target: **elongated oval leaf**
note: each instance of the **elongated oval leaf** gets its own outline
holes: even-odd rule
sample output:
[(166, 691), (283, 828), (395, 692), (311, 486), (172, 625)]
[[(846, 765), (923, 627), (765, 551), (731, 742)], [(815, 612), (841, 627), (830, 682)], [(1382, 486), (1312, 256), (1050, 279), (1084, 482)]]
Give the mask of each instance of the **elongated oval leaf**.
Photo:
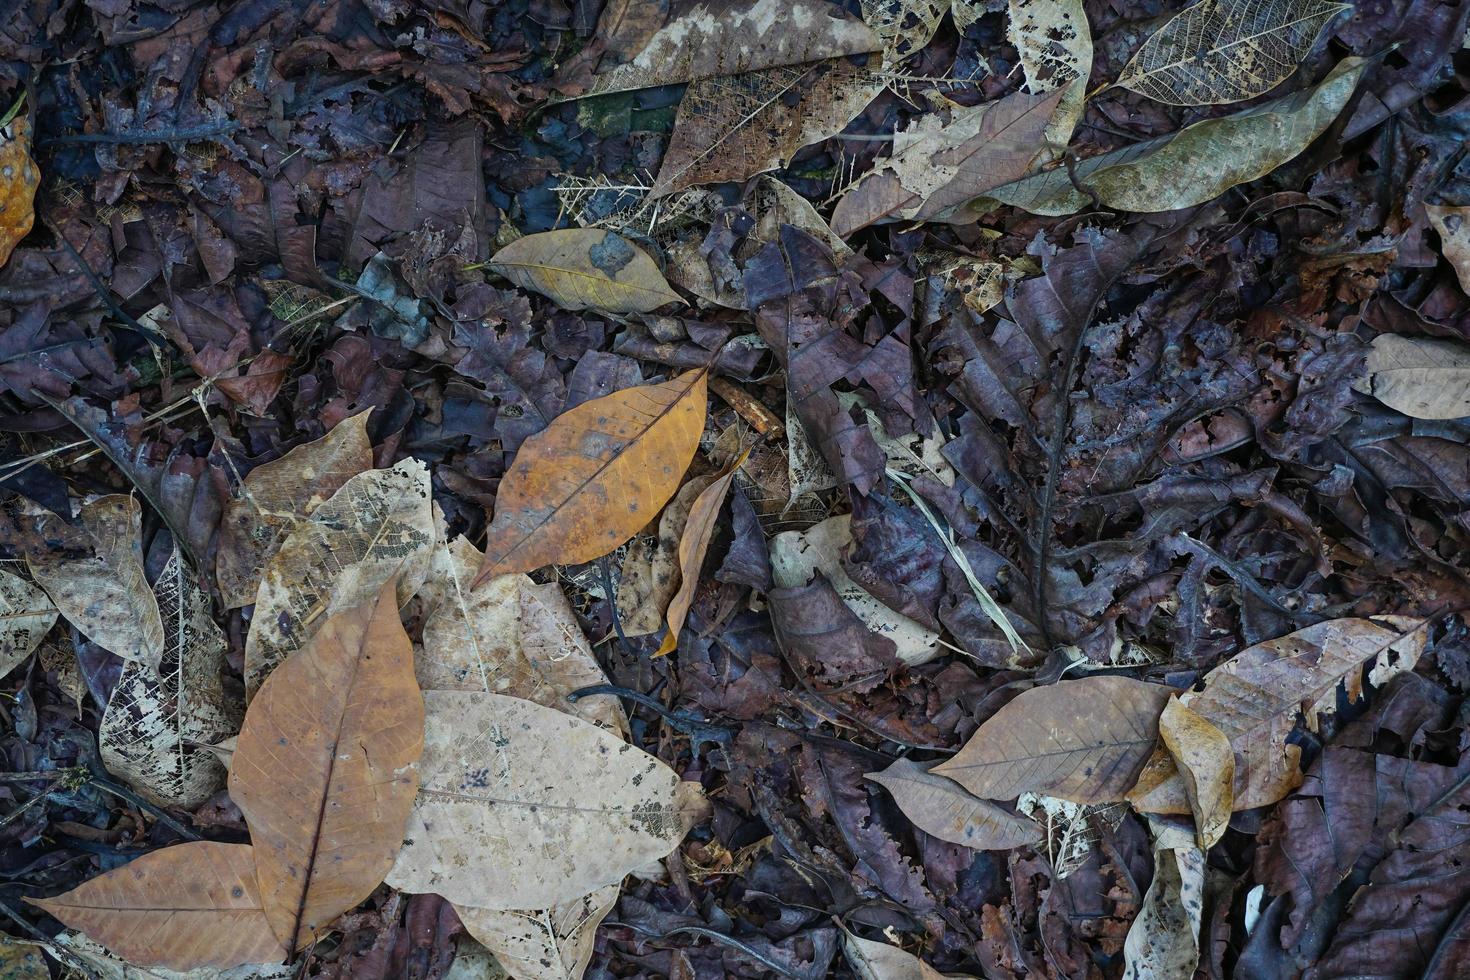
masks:
[(1020, 816), (992, 802), (975, 797), (953, 780), (930, 772), (928, 768), (907, 758), (901, 758), (881, 772), (867, 774), (866, 778), (885, 787), (903, 812), (921, 830), (943, 840), (979, 850), (1004, 850), (1037, 842), (1042, 839), (1041, 827), (1034, 821)]
[(393, 864), (419, 781), (415, 765), (423, 748), (423, 701), (414, 678), (412, 648), (399, 620), (394, 581), (387, 582), (370, 602), (330, 617), (303, 648), (282, 662), (265, 682), (250, 707), (230, 765), (229, 791), (251, 830), (265, 915), (287, 949), (298, 949), (324, 931), (336, 917), (368, 897)]
[[(916, 956), (896, 946), (878, 941), (863, 939), (844, 930), (843, 937), (846, 957), (856, 976), (862, 980), (944, 980), (945, 976)], [(948, 975), (953, 980), (974, 980), (968, 975)]]
[(580, 898), (546, 910), (524, 911), (506, 911), (457, 905), (456, 911), (467, 932), (493, 952), (496, 958), (516, 980), (580, 980), (593, 954), (597, 928), (616, 904), (620, 891), (620, 885), (608, 885)]
[(29, 657), (40, 644), (58, 617), (58, 610), (44, 591), (31, 582), (12, 573), (0, 570), (0, 677), (4, 676)]
[(80, 930), (134, 965), (186, 970), (206, 967), (225, 968), (284, 959), (285, 947), (269, 926), (260, 898), (252, 846), (199, 841), (153, 851), (53, 899), (27, 899), (67, 925)]
[(1390, 407), (1411, 417), (1425, 419), (1449, 419), (1470, 416), (1470, 345), (1451, 340), (1383, 334), (1374, 339), (1366, 362), (1366, 376), (1353, 384), (1354, 389), (1371, 395)]
[(699, 579), (699, 573), (714, 532), (719, 515), (736, 473), (749, 454), (747, 450), (695, 498), (679, 540), (678, 551), (678, 567), (680, 574), (680, 583), (666, 610), (667, 633), (655, 655), (664, 655), (676, 649), (679, 634), (694, 598)]
[(625, 389), (585, 403), (556, 418), (548, 428), (526, 439), (500, 485), (494, 519), (488, 530), (484, 564), (476, 585), (495, 575), (532, 571), (545, 565), (582, 563), (609, 553), (637, 533), (675, 493), (697, 447), (704, 423), (707, 373), (699, 369), (662, 383)]
[(654, 260), (642, 249), (613, 232), (590, 228), (554, 230), (525, 236), (500, 249), (488, 263), (496, 272), (523, 288), (544, 294), (566, 310), (591, 309), (614, 313), (648, 312), (661, 306), (683, 301), (669, 286)]

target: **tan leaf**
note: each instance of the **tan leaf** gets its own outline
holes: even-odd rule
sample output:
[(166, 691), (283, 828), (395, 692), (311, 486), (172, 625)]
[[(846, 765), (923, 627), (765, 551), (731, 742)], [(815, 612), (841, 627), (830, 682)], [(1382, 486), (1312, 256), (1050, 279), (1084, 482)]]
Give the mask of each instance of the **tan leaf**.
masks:
[(1120, 801), (1133, 785), (1157, 743), (1159, 718), (1171, 689), (1116, 676), (1095, 676), (1036, 688), (1023, 692), (988, 719), (975, 733), (957, 755), (932, 769), (933, 773), (951, 778), (981, 798), (1006, 800), (1028, 791), (1086, 804)]
[(388, 581), (370, 602), (331, 616), (302, 648), (291, 655), (267, 678), (250, 707), (230, 765), (229, 794), (244, 815), (254, 844), (264, 912), (276, 934), (289, 949), (299, 949), (321, 934), (341, 914), (367, 898), (392, 867), (419, 781), (415, 765), (424, 747), (424, 707), (414, 676), (412, 648), (399, 620), (394, 581)]
[(1227, 829), (1232, 811), (1235, 764), (1234, 753), (1227, 736), (1206, 719), (1176, 699), (1170, 699), (1160, 717), (1160, 737), (1183, 779), (1185, 791), (1194, 819), (1199, 846), (1206, 851), (1217, 843)]
[(1456, 207), (1432, 205), (1425, 205), (1425, 210), (1432, 227), (1437, 231), (1441, 239), (1441, 252), (1454, 268), (1463, 291), (1470, 294), (1470, 207)]
[(667, 632), (654, 656), (666, 655), (676, 648), (679, 634), (694, 598), (699, 581), (699, 574), (716, 526), (719, 515), (736, 473), (749, 455), (748, 449), (721, 474), (699, 493), (693, 503), (680, 537), (677, 553), (680, 582), (678, 589), (668, 604), (666, 616)]
[(642, 636), (656, 632), (664, 623), (664, 613), (680, 586), (679, 559), (680, 541), (697, 497), (718, 478), (712, 473), (694, 477), (682, 486), (660, 515), (656, 537), (640, 536), (630, 545), (624, 561), (617, 591), (617, 602), (624, 632), (627, 636)]
[(142, 568), (141, 506), (129, 495), (108, 495), (82, 506), (79, 527), (69, 526), (54, 514), (44, 514), (37, 520), (39, 535), (63, 543), (55, 550), (34, 550), (27, 554), (27, 564), (37, 583), (45, 590), (60, 611), (87, 638), (124, 659), (135, 660), (156, 669), (163, 652), (164, 640), (159, 610)]
[(225, 968), (286, 958), (284, 945), (274, 934), (263, 911), (257, 885), (255, 861), (251, 845), (199, 841), (185, 843), (146, 853), (120, 868), (87, 881), (71, 891), (51, 899), (27, 899), (65, 924), (82, 931), (132, 964), (182, 970), (206, 967)]
[(225, 694), (222, 680), (227, 644), (223, 633), (214, 621), (208, 596), (201, 591), (177, 547), (153, 586), (166, 635), (158, 671), (127, 661), (100, 724), (98, 739), (102, 761), (108, 770), (160, 805), (190, 810), (202, 804), (224, 784), (225, 768), (213, 754), (200, 746), (233, 736), (239, 729), (244, 706)]
[(1365, 377), (1353, 383), (1355, 390), (1371, 395), (1390, 407), (1411, 417), (1425, 419), (1449, 419), (1470, 416), (1470, 345), (1454, 340), (1381, 334), (1374, 338), (1367, 359)]
[(861, 0), (862, 17), (882, 43), (884, 68), (892, 68), (928, 45), (944, 15), (950, 6), (950, 0)]
[(1040, 841), (1043, 836), (1037, 822), (1017, 815), (994, 803), (972, 795), (955, 781), (932, 773), (928, 768), (908, 758), (900, 758), (882, 772), (866, 774), (866, 778), (885, 787), (904, 814), (921, 830), (940, 839), (978, 850), (1005, 850)]
[(662, 762), (601, 727), (526, 700), (485, 693), (431, 691), (424, 694), (427, 716), (420, 797), (388, 884), (404, 891), (436, 893), (457, 904), (500, 909), (546, 908), (575, 900), (669, 854), (707, 809), (697, 783), (684, 783)]
[(1324, 0), (1202, 0), (1176, 15), (1143, 44), (1121, 71), (1115, 84), (1161, 102), (1185, 106), (1230, 103), (1259, 96), (1284, 81), (1311, 50), (1326, 25), (1352, 5)]
[(256, 963), (227, 968), (201, 967), (185, 971), (168, 970), (160, 967), (144, 968), (132, 965), (113, 955), (103, 946), (92, 941), (79, 932), (68, 930), (53, 938), (51, 944), (78, 957), (94, 972), (99, 980), (291, 980), (294, 968), (284, 963)]
[(1026, 79), (1026, 90), (1034, 95), (1061, 90), (1063, 95), (1040, 140), (1053, 156), (1066, 148), (1084, 107), (1088, 79), (1092, 70), (1093, 46), (1090, 29), (1082, 0), (1009, 0), (1008, 39), (1017, 49)]
[(369, 410), (341, 421), (322, 438), (294, 448), (281, 458), (252, 469), (225, 507), (221, 521), (215, 574), (227, 609), (254, 603), (261, 572), (292, 529), (337, 491), (349, 478), (373, 467), (372, 449), (366, 430)]
[(898, 947), (878, 941), (863, 939), (843, 930), (844, 951), (850, 964), (859, 980), (943, 980), (947, 976), (954, 980), (974, 980), (970, 975), (953, 974), (949, 975), (942, 974), (917, 957)]
[(530, 571), (551, 564), (578, 564), (606, 555), (640, 531), (677, 490), (696, 449), (704, 425), (707, 371), (696, 369), (662, 383), (632, 387), (584, 403), (557, 417), (545, 430), (526, 438), (499, 486), (494, 519), (487, 532), (486, 560), (475, 585), (497, 575)]
[(541, 911), (505, 911), (464, 906), (455, 906), (461, 921), (470, 935), (486, 946), (517, 980), (580, 980), (593, 954), (597, 928), (617, 902), (621, 887), (615, 884), (603, 887), (579, 899)]
[(27, 659), (41, 643), (58, 617), (58, 610), (43, 590), (20, 576), (0, 570), (0, 677), (4, 676)]
[(371, 470), (354, 476), (289, 534), (267, 566), (259, 585), (246, 645), (244, 675), (248, 699), (252, 697), (277, 663), (304, 644), (327, 615), (370, 602), (387, 580), (397, 576), (400, 602), (408, 601), (425, 579), (436, 539), (428, 469), (420, 462), (408, 458), (390, 469)]
[(526, 235), (501, 248), (491, 259), (488, 266), (518, 286), (546, 295), (566, 311), (590, 309), (613, 313), (648, 312), (670, 303), (682, 303), (681, 298), (671, 289), (654, 260), (638, 246), (610, 231), (593, 228), (570, 228)]
[(1154, 875), (1137, 916), (1131, 925), (1124, 944), (1125, 967), (1123, 977), (1127, 980), (1191, 980), (1199, 962), (1206, 861), (1204, 852), (1196, 848), (1172, 848), (1156, 845), (1154, 849)]

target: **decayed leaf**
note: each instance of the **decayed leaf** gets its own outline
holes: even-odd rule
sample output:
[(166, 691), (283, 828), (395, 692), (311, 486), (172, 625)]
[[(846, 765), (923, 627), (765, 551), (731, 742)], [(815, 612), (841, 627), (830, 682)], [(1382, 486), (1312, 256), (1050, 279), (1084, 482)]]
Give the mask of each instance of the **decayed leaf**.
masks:
[(1061, 91), (1063, 95), (1040, 141), (1054, 156), (1066, 147), (1083, 110), (1088, 79), (1092, 69), (1094, 45), (1082, 0), (1009, 0), (1008, 40), (1017, 48), (1025, 74), (1027, 91), (1033, 94)]
[(852, 250), (829, 226), (809, 201), (777, 178), (764, 174), (748, 185), (742, 196), (742, 205), (754, 220), (755, 224), (742, 247), (742, 257), (757, 251), (760, 244), (779, 241), (781, 225), (791, 224), (819, 239), (839, 257), (852, 254)]
[(648, 312), (670, 303), (683, 302), (669, 286), (654, 260), (642, 249), (613, 232), (594, 228), (573, 228), (526, 235), (501, 248), (488, 263), (491, 268), (520, 287), (544, 294), (566, 310), (592, 309), (612, 313)]
[(1415, 418), (1428, 419), (1449, 419), (1470, 416), (1470, 346), (1453, 340), (1385, 334), (1374, 337), (1367, 359), (1365, 377), (1352, 383), (1355, 390), (1371, 395), (1391, 408)]
[(624, 632), (627, 636), (642, 636), (657, 632), (664, 623), (664, 613), (680, 586), (679, 555), (680, 542), (696, 499), (717, 478), (717, 474), (706, 474), (692, 478), (680, 488), (659, 517), (657, 533), (654, 537), (641, 536), (630, 545), (623, 563), (617, 594), (617, 602)]
[(1180, 131), (1082, 160), (1074, 167), (1075, 185), (1066, 168), (1047, 170), (990, 190), (986, 197), (1042, 215), (1066, 215), (1089, 205), (1091, 200), (1077, 185), (1091, 189), (1104, 206), (1136, 212), (1160, 212), (1193, 206), (1209, 200), (1238, 185), (1260, 178), (1299, 154), (1330, 125), (1345, 106), (1369, 61), (1351, 56), (1338, 64), (1320, 84), (1229, 116), (1203, 120)]
[(671, 852), (706, 808), (698, 784), (684, 782), (658, 759), (622, 741), (616, 734), (575, 717), (521, 699), (483, 693), (432, 691), (424, 693), (427, 717), (420, 797), (388, 884), (406, 891), (437, 893), (457, 904), (499, 909), (543, 908), (574, 901)]
[(456, 911), (469, 934), (490, 949), (516, 980), (580, 980), (593, 954), (597, 928), (617, 902), (621, 886), (614, 884), (599, 889), (579, 899), (540, 911), (506, 911), (457, 905)]
[(250, 845), (198, 841), (148, 852), (122, 867), (92, 879), (64, 894), (47, 900), (27, 899), (67, 925), (78, 929), (133, 964), (183, 970), (205, 967), (225, 968), (284, 959), (285, 947), (269, 926), (257, 885), (255, 859)]
[(1116, 85), (1168, 104), (1191, 106), (1236, 102), (1261, 95), (1285, 80), (1309, 52), (1327, 24), (1352, 5), (1324, 0), (1202, 0), (1178, 14), (1147, 39), (1119, 74)]
[(1463, 290), (1470, 294), (1470, 206), (1460, 207), (1425, 205), (1425, 210), (1432, 227), (1440, 234), (1442, 255), (1453, 265)]
[(1154, 875), (1138, 915), (1131, 925), (1124, 944), (1125, 980), (1191, 980), (1199, 963), (1202, 914), (1204, 905), (1205, 853), (1197, 848), (1163, 846), (1171, 841), (1165, 839), (1154, 847)]
[(236, 734), (244, 708), (227, 697), (221, 680), (227, 646), (225, 636), (213, 620), (208, 596), (199, 589), (191, 571), (177, 547), (153, 587), (164, 627), (165, 646), (157, 672), (136, 662), (127, 662), (100, 724), (99, 743), (102, 761), (108, 770), (160, 805), (191, 809), (205, 802), (225, 781), (225, 768), (213, 754), (200, 747)]
[[(1203, 690), (1185, 692), (1180, 699), (1183, 705), (1213, 724), (1229, 741), (1235, 756), (1233, 807), (1237, 811), (1273, 804), (1301, 783), (1300, 746), (1288, 740), (1301, 714), (1314, 729), (1318, 713), (1335, 709), (1340, 686), (1351, 703), (1361, 695), (1361, 667), (1379, 655), (1414, 662), (1426, 641), (1423, 626), (1404, 634), (1363, 619), (1346, 618), (1323, 622), (1247, 649), (1209, 672), (1203, 679)], [(1167, 752), (1161, 748), (1147, 765), (1129, 799), (1141, 811), (1157, 813), (1191, 813), (1187, 788)]]
[(692, 505), (678, 544), (679, 587), (669, 603), (666, 611), (667, 632), (655, 656), (666, 655), (676, 648), (679, 634), (694, 598), (699, 581), (699, 573), (713, 536), (718, 518), (737, 471), (749, 456), (748, 450), (697, 495)]
[(921, 476), (932, 479), (946, 486), (954, 486), (956, 472), (943, 454), (945, 438), (938, 428), (929, 436), (912, 433), (895, 437), (889, 435), (879, 415), (870, 406), (864, 397), (854, 392), (838, 392), (838, 402), (847, 410), (861, 412), (878, 447), (882, 450), (890, 468), (908, 476)]
[(31, 136), (31, 124), (28, 116), (22, 112), (10, 119), (8, 125), (0, 129), (0, 266), (7, 262), (15, 247), (32, 229), (34, 222), (34, 196), (40, 182), (40, 171), (30, 156)]
[(546, 429), (526, 439), (498, 488), (495, 516), (487, 532), (486, 559), (476, 586), (496, 575), (530, 571), (547, 565), (583, 563), (607, 554), (640, 531), (676, 491), (696, 449), (705, 419), (707, 371), (697, 369), (662, 383), (629, 388), (584, 403), (556, 418)]
[(230, 767), (229, 792), (246, 819), (254, 846), (264, 914), (287, 949), (295, 950), (312, 941), (341, 914), (367, 898), (393, 864), (419, 781), (415, 765), (424, 746), (424, 704), (413, 674), (413, 651), (399, 619), (394, 581), (387, 582), (370, 602), (331, 616), (305, 645), (282, 662), (262, 685), (247, 714)]
[(58, 616), (58, 610), (44, 591), (25, 579), (0, 569), (0, 677), (4, 676), (28, 658), (40, 644)]
[(69, 526), (53, 513), (37, 518), (40, 536), (63, 543), (56, 550), (34, 550), (27, 554), (27, 565), (38, 584), (44, 589), (64, 617), (87, 638), (124, 659), (136, 660), (156, 670), (164, 648), (163, 628), (156, 602), (146, 580), (142, 564), (141, 506), (129, 495), (108, 495), (82, 506), (79, 527)]
[(353, 477), (290, 534), (268, 564), (258, 588), (250, 631), (247, 636), (244, 673), (247, 695), (252, 698), (272, 669), (309, 638), (326, 616), (370, 601), (388, 579), (398, 576), (400, 601), (408, 601), (426, 577), (436, 538), (427, 466), (410, 458), (387, 470), (371, 470)]
[(254, 603), (262, 570), (295, 525), (333, 495), (349, 478), (373, 467), (372, 449), (366, 429), (369, 412), (364, 412), (341, 421), (321, 439), (296, 447), (281, 458), (252, 469), (223, 510), (215, 574), (227, 609)]
[(168, 970), (160, 967), (142, 968), (126, 962), (113, 955), (103, 946), (92, 941), (81, 933), (69, 930), (53, 937), (52, 944), (77, 956), (96, 973), (98, 980), (289, 980), (295, 968), (285, 963), (257, 963), (222, 969), (210, 967), (201, 967), (186, 971)]
[(882, 42), (884, 68), (892, 68), (928, 45), (945, 13), (950, 8), (950, 0), (862, 0), (861, 5), (864, 20)]
[(973, 980), (970, 975), (942, 974), (917, 957), (898, 947), (878, 941), (863, 939), (843, 930), (844, 952), (856, 975), (861, 980), (943, 980), (947, 976), (953, 980)]
[(1044, 794), (1079, 803), (1104, 803), (1122, 799), (1137, 779), (1140, 770), (1153, 752), (1158, 736), (1158, 721), (1171, 689), (1116, 676), (1096, 676), (1029, 689), (1000, 709), (979, 728), (958, 754), (931, 770), (955, 780), (972, 793), (986, 799), (1012, 799), (1025, 792)]
[(866, 778), (884, 786), (907, 817), (923, 831), (941, 839), (979, 850), (1005, 850), (1037, 842), (1043, 837), (1037, 822), (1017, 815), (994, 803), (974, 796), (953, 780), (930, 772), (928, 768), (908, 758), (900, 758), (882, 772), (866, 774)]
[(1159, 722), (1161, 740), (1182, 776), (1187, 797), (1194, 817), (1199, 847), (1207, 851), (1222, 837), (1228, 826), (1232, 810), (1235, 767), (1234, 753), (1228, 738), (1211, 723), (1176, 699), (1171, 699), (1166, 705)]
[(0, 980), (51, 980), (51, 973), (39, 945), (15, 939), (9, 936), (0, 936)]

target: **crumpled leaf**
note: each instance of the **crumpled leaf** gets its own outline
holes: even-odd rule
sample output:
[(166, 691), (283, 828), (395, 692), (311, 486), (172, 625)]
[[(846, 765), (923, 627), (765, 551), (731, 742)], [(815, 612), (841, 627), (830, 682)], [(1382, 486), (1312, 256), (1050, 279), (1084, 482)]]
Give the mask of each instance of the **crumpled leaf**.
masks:
[(1284, 81), (1311, 50), (1324, 28), (1341, 12), (1352, 9), (1350, 4), (1321, 0), (1201, 0), (1176, 15), (1147, 39), (1124, 67), (1115, 84), (1161, 102), (1185, 106), (1230, 103), (1259, 96)]
[(0, 677), (4, 676), (27, 659), (39, 646), (58, 617), (58, 610), (43, 590), (20, 576), (0, 569)]
[(680, 586), (679, 555), (680, 543), (695, 500), (717, 478), (716, 474), (705, 474), (692, 478), (684, 484), (664, 508), (659, 517), (657, 533), (654, 537), (641, 536), (630, 545), (623, 562), (617, 593), (617, 603), (625, 636), (642, 636), (657, 632), (664, 622), (664, 613)]
[(974, 980), (967, 974), (942, 974), (914, 955), (896, 946), (873, 940), (865, 940), (845, 930), (843, 934), (844, 952), (856, 975), (861, 980), (943, 980), (945, 976), (959, 980)]
[(1425, 211), (1431, 225), (1440, 234), (1442, 255), (1455, 269), (1461, 287), (1466, 293), (1470, 293), (1470, 206), (1457, 207), (1434, 205), (1425, 205)]
[(921, 830), (943, 840), (978, 850), (1005, 850), (1038, 842), (1044, 837), (1038, 824), (990, 801), (974, 796), (953, 780), (930, 772), (929, 768), (905, 757), (897, 760), (884, 771), (866, 774), (866, 778), (885, 787), (904, 814)]
[(597, 928), (615, 906), (620, 892), (620, 885), (612, 884), (601, 888), (581, 898), (546, 910), (530, 911), (507, 911), (456, 905), (456, 911), (469, 934), (487, 947), (516, 980), (580, 980), (593, 954)]
[(1027, 91), (1034, 95), (1057, 91), (1064, 93), (1041, 139), (1042, 145), (1055, 155), (1065, 149), (1082, 113), (1093, 60), (1092, 36), (1083, 3), (1079, 0), (1009, 0), (1007, 38), (1017, 49), (1025, 75)]
[(1450, 419), (1470, 416), (1470, 345), (1455, 340), (1385, 334), (1374, 337), (1367, 359), (1365, 376), (1353, 383), (1355, 390), (1371, 395), (1390, 407), (1410, 417), (1424, 419)]
[(1166, 705), (1159, 722), (1161, 740), (1184, 780), (1186, 794), (1194, 817), (1199, 848), (1207, 850), (1220, 840), (1228, 826), (1232, 811), (1235, 759), (1229, 740), (1217, 727), (1176, 699), (1171, 699)]
[(747, 450), (702, 490), (694, 500), (681, 533), (677, 551), (678, 567), (680, 578), (678, 589), (670, 600), (666, 609), (667, 632), (654, 656), (666, 655), (676, 648), (680, 631), (693, 602), (701, 568), (713, 536), (718, 518), (737, 471), (750, 454)]
[(28, 235), (34, 225), (34, 195), (40, 183), (40, 172), (30, 155), (31, 137), (31, 124), (28, 114), (21, 113), (15, 116), (0, 132), (0, 267), (7, 262), (17, 244)]
[(671, 289), (654, 260), (643, 249), (610, 231), (592, 228), (572, 228), (526, 235), (501, 248), (489, 261), (490, 268), (522, 288), (545, 294), (561, 307), (572, 311), (590, 309), (613, 313), (648, 312), (670, 303), (682, 303), (682, 299)]
[(1205, 852), (1196, 847), (1190, 847), (1180, 834), (1165, 830), (1154, 847), (1154, 875), (1137, 916), (1130, 927), (1124, 943), (1125, 966), (1123, 975), (1126, 980), (1191, 980), (1199, 963), (1206, 866)]
[(368, 897), (392, 866), (420, 780), (415, 765), (424, 747), (424, 706), (413, 672), (413, 650), (399, 620), (395, 583), (390, 579), (370, 601), (330, 616), (307, 642), (267, 676), (249, 710), (230, 764), (229, 792), (250, 827), (265, 916), (284, 948), (294, 951), (312, 942), (340, 915)]
[(684, 782), (658, 759), (622, 741), (615, 733), (564, 713), (522, 699), (475, 692), (425, 691), (427, 716), (420, 796), (388, 883), (401, 890), (436, 893), (455, 903), (495, 909), (543, 908), (574, 901), (671, 852), (706, 809), (699, 785)]

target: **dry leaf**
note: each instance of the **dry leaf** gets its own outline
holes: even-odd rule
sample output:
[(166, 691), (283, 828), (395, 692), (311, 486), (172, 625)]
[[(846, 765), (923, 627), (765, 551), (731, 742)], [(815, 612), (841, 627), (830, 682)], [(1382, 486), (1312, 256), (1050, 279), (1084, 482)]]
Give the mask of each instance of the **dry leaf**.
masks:
[(921, 830), (943, 840), (978, 850), (1005, 850), (1041, 841), (1043, 834), (1035, 821), (1019, 816), (992, 802), (975, 797), (953, 780), (934, 774), (926, 767), (908, 758), (900, 758), (882, 772), (866, 774), (866, 778), (885, 787), (905, 815)]
[(1470, 345), (1454, 340), (1381, 334), (1374, 338), (1367, 359), (1365, 377), (1352, 383), (1355, 390), (1371, 395), (1390, 407), (1411, 417), (1425, 419), (1450, 419), (1470, 416)]
[(39, 945), (33, 942), (27, 942), (15, 939), (9, 936), (0, 936), (0, 980), (51, 980), (51, 973)]
[(372, 448), (366, 431), (369, 410), (339, 422), (323, 438), (297, 447), (279, 459), (252, 469), (223, 510), (215, 574), (227, 609), (253, 604), (263, 569), (292, 529), (337, 491), (350, 478), (373, 467)]
[(482, 693), (425, 691), (427, 716), (420, 796), (388, 883), (404, 891), (438, 893), (454, 903), (497, 909), (543, 908), (577, 900), (670, 853), (707, 809), (697, 783), (684, 783), (660, 760), (622, 741), (615, 733), (558, 711), (522, 699)]
[(974, 980), (968, 975), (953, 974), (949, 975), (942, 974), (917, 957), (896, 946), (872, 940), (863, 939), (843, 929), (844, 953), (859, 980), (943, 980), (947, 976), (955, 980)]
[(224, 784), (225, 767), (203, 746), (233, 735), (238, 732), (244, 706), (227, 697), (221, 680), (227, 646), (225, 636), (213, 620), (209, 598), (200, 588), (177, 547), (153, 586), (166, 637), (158, 671), (134, 662), (127, 662), (99, 726), (99, 743), (102, 761), (108, 770), (160, 805), (190, 810), (202, 804)]
[(1027, 791), (1085, 804), (1120, 801), (1133, 785), (1157, 742), (1159, 718), (1171, 689), (1118, 676), (1094, 676), (1030, 689), (1011, 701), (983, 723), (958, 754), (933, 769), (933, 773), (954, 779), (972, 793), (986, 799), (1012, 799)]
[(617, 903), (621, 887), (615, 884), (603, 887), (590, 894), (548, 910), (532, 911), (507, 911), (461, 906), (455, 907), (468, 933), (487, 947), (517, 980), (580, 980), (593, 954), (597, 928)]
[(415, 765), (424, 747), (424, 705), (413, 674), (413, 650), (399, 620), (395, 583), (390, 579), (370, 602), (329, 617), (306, 645), (283, 661), (262, 685), (247, 714), (230, 767), (229, 794), (245, 817), (254, 846), (265, 915), (283, 944), (295, 951), (315, 939), (340, 915), (368, 897), (393, 864), (419, 781)]
[(87, 638), (124, 659), (136, 660), (156, 670), (163, 652), (164, 638), (158, 607), (143, 571), (141, 537), (141, 506), (129, 495), (108, 495), (82, 506), (79, 526), (68, 525), (54, 514), (43, 514), (37, 520), (39, 536), (62, 543), (55, 550), (33, 550), (27, 553), (27, 564), (37, 583), (44, 589), (64, 617)]
[(1124, 942), (1125, 980), (1191, 980), (1199, 963), (1206, 863), (1204, 851), (1191, 847), (1173, 848), (1156, 844), (1154, 851), (1154, 875), (1137, 916), (1132, 923)]
[(475, 585), (497, 575), (530, 571), (551, 564), (585, 563), (610, 552), (640, 531), (675, 493), (696, 449), (705, 422), (707, 372), (696, 369), (663, 383), (632, 387), (584, 403), (554, 419), (546, 429), (526, 438), (499, 486), (494, 519), (487, 532), (486, 560)]
[(58, 611), (46, 593), (31, 582), (12, 573), (0, 570), (0, 678), (21, 664), (35, 651), (57, 619)]
[(40, 171), (30, 156), (31, 138), (31, 124), (28, 116), (23, 113), (15, 116), (0, 132), (0, 267), (7, 262), (17, 244), (28, 235), (34, 225), (34, 196), (40, 182)]
[(53, 938), (52, 944), (79, 957), (97, 976), (98, 980), (291, 980), (295, 967), (284, 963), (257, 963), (222, 969), (210, 967), (201, 967), (186, 971), (169, 970), (158, 967), (144, 969), (128, 963), (112, 955), (105, 947), (90, 940), (79, 932), (66, 931)]
[(681, 534), (678, 549), (679, 587), (667, 606), (667, 632), (655, 656), (667, 655), (676, 648), (679, 634), (694, 598), (699, 581), (699, 574), (716, 526), (719, 515), (737, 471), (749, 456), (748, 449), (701, 492), (694, 501)]
[(861, 0), (863, 18), (882, 43), (884, 68), (896, 68), (899, 63), (928, 45), (945, 13), (950, 8), (950, 0)]
[(1040, 142), (1054, 155), (1066, 148), (1084, 108), (1087, 84), (1092, 69), (1093, 43), (1083, 3), (1079, 0), (1009, 0), (1008, 39), (1017, 49), (1026, 79), (1026, 91), (1036, 95), (1060, 90), (1063, 94)]
[(1207, 850), (1220, 840), (1228, 826), (1233, 808), (1233, 791), (1235, 768), (1234, 752), (1227, 737), (1206, 719), (1176, 699), (1171, 699), (1166, 705), (1159, 722), (1161, 740), (1182, 776), (1185, 790), (1194, 819), (1199, 847)]
[(285, 947), (269, 927), (257, 886), (255, 859), (250, 845), (198, 841), (181, 844), (143, 854), (122, 867), (92, 879), (66, 893), (47, 900), (27, 899), (67, 925), (83, 932), (132, 964), (187, 970), (203, 967), (225, 968), (284, 959)]
[(1425, 210), (1431, 225), (1441, 237), (1441, 251), (1444, 257), (1454, 268), (1463, 291), (1470, 294), (1470, 207), (1456, 207), (1432, 205), (1425, 205)]
[(252, 697), (277, 663), (304, 644), (327, 615), (370, 602), (388, 579), (398, 576), (400, 602), (407, 602), (425, 579), (437, 535), (431, 504), (429, 471), (422, 462), (408, 458), (390, 469), (370, 470), (353, 477), (290, 534), (268, 564), (259, 586), (246, 645), (244, 674), (248, 699)]
[(655, 633), (664, 623), (664, 613), (680, 586), (679, 565), (679, 547), (689, 515), (697, 497), (718, 478), (712, 473), (694, 477), (682, 486), (660, 515), (656, 537), (640, 536), (631, 544), (623, 561), (617, 592), (617, 603), (625, 636), (641, 636)]
[(1322, 0), (1202, 0), (1176, 15), (1143, 44), (1121, 71), (1115, 84), (1161, 102), (1185, 106), (1229, 103), (1260, 96), (1285, 80), (1310, 51), (1327, 24), (1352, 5)]
[(638, 246), (612, 232), (593, 228), (572, 228), (526, 235), (501, 248), (488, 263), (492, 269), (518, 286), (546, 295), (562, 308), (573, 311), (587, 309), (613, 313), (648, 312), (670, 303), (683, 303), (680, 297), (671, 289), (654, 260)]

